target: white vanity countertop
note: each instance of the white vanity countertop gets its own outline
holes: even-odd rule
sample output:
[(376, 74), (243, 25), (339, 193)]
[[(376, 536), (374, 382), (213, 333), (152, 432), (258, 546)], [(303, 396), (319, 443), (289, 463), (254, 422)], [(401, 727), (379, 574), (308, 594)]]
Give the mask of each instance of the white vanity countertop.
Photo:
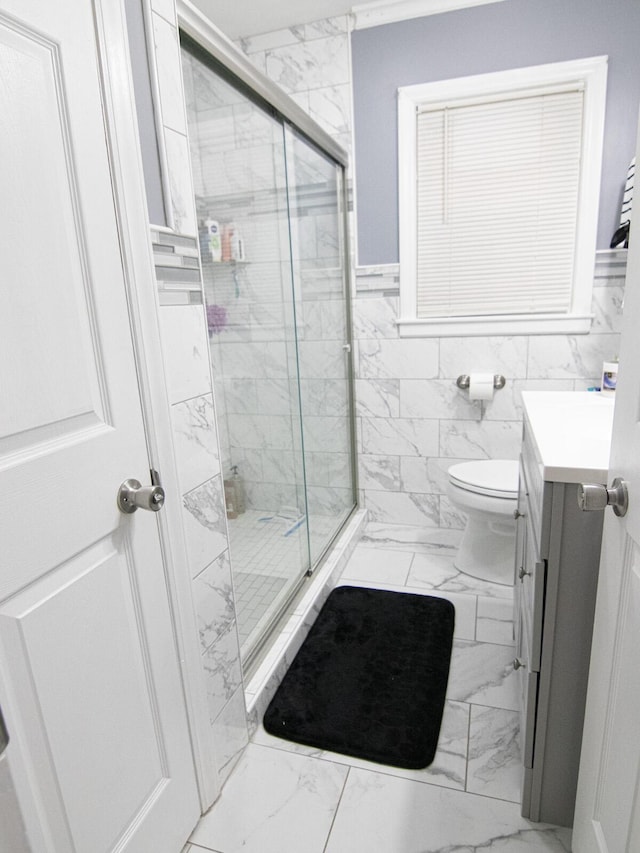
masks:
[(541, 473), (544, 480), (569, 483), (590, 482), (607, 483), (614, 404), (614, 397), (594, 392), (522, 392), (525, 414), (541, 465)]

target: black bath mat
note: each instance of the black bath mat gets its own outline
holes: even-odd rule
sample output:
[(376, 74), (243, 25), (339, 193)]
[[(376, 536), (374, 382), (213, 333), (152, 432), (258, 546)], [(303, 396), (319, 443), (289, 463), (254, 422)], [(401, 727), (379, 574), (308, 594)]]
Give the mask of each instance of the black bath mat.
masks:
[(265, 713), (263, 726), (272, 735), (307, 745), (394, 766), (416, 769), (428, 766), (434, 759), (442, 716), (451, 654), (455, 609), (450, 601), (436, 597), (344, 586), (332, 591)]

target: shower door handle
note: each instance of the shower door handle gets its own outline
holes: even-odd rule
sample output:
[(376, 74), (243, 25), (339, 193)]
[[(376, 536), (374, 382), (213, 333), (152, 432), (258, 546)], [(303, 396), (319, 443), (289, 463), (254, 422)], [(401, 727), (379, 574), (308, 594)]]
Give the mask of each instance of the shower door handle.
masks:
[(351, 345), (350, 343), (346, 343), (342, 345), (342, 348), (345, 353), (351, 353), (352, 349)]

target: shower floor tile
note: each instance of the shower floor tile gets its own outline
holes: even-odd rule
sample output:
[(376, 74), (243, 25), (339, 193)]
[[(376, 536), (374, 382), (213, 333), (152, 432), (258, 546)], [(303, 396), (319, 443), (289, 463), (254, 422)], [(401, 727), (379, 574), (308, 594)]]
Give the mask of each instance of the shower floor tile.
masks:
[[(229, 519), (230, 548), (237, 612), (237, 623), (242, 651), (245, 655), (282, 605), (290, 590), (302, 577), (308, 568), (309, 554), (306, 522), (296, 525), (296, 519), (284, 519), (273, 516), (267, 511), (248, 510), (234, 519)], [(313, 516), (311, 522), (313, 534), (327, 537), (335, 527), (336, 520), (330, 517)]]
[(276, 601), (280, 592), (287, 583), (286, 579), (271, 575), (238, 572), (234, 574), (234, 584), (238, 629), (241, 645), (244, 645), (258, 625), (264, 615)]

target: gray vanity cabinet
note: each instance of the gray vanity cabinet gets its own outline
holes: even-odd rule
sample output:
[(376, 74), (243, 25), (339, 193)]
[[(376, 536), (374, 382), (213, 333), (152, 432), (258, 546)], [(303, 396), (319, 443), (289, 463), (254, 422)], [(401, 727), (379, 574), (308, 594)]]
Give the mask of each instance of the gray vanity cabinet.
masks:
[(520, 464), (515, 591), (516, 666), (520, 682), (521, 718), (521, 749), (523, 764), (522, 815), (531, 819), (567, 826), (572, 826), (580, 754), (603, 521), (603, 513), (583, 513), (577, 507), (577, 483), (544, 481), (544, 468), (537, 454), (537, 448), (526, 419)]

